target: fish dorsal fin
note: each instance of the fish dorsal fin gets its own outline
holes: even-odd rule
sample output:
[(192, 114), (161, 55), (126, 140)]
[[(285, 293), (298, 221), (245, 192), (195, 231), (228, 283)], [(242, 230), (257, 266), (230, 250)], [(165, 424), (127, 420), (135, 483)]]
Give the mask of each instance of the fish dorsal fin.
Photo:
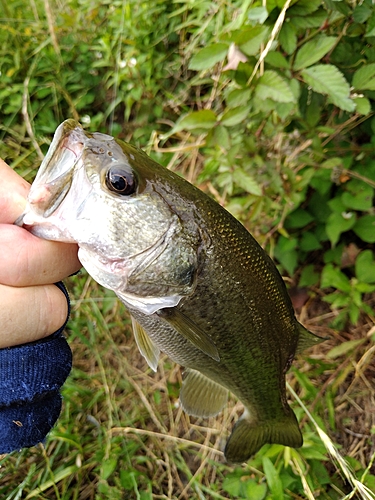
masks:
[(192, 343), (197, 348), (210, 357), (219, 362), (220, 358), (217, 348), (211, 338), (192, 320), (177, 308), (169, 308), (167, 309), (162, 309), (157, 312), (158, 316), (166, 321), (186, 339)]
[(296, 352), (296, 354), (299, 354), (308, 348), (318, 344), (322, 342), (328, 338), (323, 338), (318, 336), (314, 334), (308, 330), (301, 324), (298, 325), (299, 331), (299, 337)]
[(141, 325), (131, 316), (132, 322), (133, 330), (136, 342), (139, 349), (141, 353), (146, 360), (151, 369), (156, 372), (158, 364), (160, 353), (159, 349), (150, 338)]
[(191, 369), (185, 369), (184, 378), (182, 388), (180, 392), (180, 400), (183, 408), (186, 413), (199, 417), (207, 417), (214, 416), (221, 411), (227, 401), (228, 395), (228, 390), (195, 370)]

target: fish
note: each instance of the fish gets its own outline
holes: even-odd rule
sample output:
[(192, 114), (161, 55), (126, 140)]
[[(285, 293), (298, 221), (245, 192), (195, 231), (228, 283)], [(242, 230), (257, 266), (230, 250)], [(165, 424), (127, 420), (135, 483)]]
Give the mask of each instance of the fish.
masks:
[(302, 447), (303, 440), (296, 416), (287, 402), (285, 376), (296, 354), (324, 340), (310, 332), (298, 322), (284, 282), (274, 263), (245, 227), (216, 201), (180, 176), (155, 162), (140, 149), (106, 134), (86, 132), (76, 120), (68, 119), (59, 125), (30, 190), (25, 211), (16, 223), (44, 239), (78, 244), (80, 261), (90, 275), (101, 285), (114, 291), (129, 311), (138, 348), (152, 370), (156, 371), (161, 351), (183, 367), (183, 380), (179, 398), (182, 407), (188, 414), (204, 418), (217, 415), (224, 408), (230, 391), (243, 403), (244, 410), (225, 445), (224, 456), (229, 463), (244, 463), (265, 444), (275, 443), (295, 448)]

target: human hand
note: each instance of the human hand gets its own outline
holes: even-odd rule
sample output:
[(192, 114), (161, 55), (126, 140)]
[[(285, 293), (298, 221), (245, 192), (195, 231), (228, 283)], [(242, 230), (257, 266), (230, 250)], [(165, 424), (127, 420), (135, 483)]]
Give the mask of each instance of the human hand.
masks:
[(26, 181), (19, 176), (0, 159), (0, 323), (0, 348), (22, 344), (40, 339), (51, 334), (60, 328), (66, 320), (68, 307), (66, 298), (62, 291), (53, 284), (76, 272), (81, 266), (77, 256), (78, 247), (76, 245), (43, 240), (34, 236), (25, 229), (12, 224), (23, 211), (30, 186)]

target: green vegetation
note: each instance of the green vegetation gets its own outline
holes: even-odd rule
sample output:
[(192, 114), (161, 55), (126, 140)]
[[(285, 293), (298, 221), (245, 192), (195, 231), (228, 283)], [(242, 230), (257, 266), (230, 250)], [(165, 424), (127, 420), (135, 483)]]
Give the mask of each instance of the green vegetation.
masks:
[(233, 399), (220, 417), (203, 421), (187, 417), (177, 405), (181, 370), (165, 358), (157, 374), (151, 373), (136, 349), (125, 310), (112, 294), (96, 285), (85, 272), (67, 281), (74, 307), (67, 332), (74, 354), (74, 371), (64, 387), (64, 412), (45, 446), (4, 457), (0, 469), (0, 497), (6, 499), (204, 499), (308, 499), (374, 498), (375, 484), (375, 391), (374, 387), (375, 223), (375, 6), (371, 0), (176, 0), (172, 1), (106, 0), (11, 0), (1, 0), (0, 61), (0, 156), (31, 181), (58, 123), (71, 116), (90, 130), (110, 133), (141, 147), (160, 163), (176, 170), (227, 207), (247, 227), (274, 258), (288, 283), (301, 321), (314, 332), (330, 339), (297, 359), (288, 377), (292, 404), (300, 420), (305, 442), (300, 450), (266, 445), (247, 465), (232, 467), (224, 463), (220, 452), (230, 429), (242, 410)]

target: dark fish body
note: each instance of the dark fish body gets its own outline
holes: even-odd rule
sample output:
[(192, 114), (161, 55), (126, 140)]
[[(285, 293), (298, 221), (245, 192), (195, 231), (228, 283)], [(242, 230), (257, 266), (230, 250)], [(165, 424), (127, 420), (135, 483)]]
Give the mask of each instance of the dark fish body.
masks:
[[(31, 231), (42, 237), (79, 243), (81, 262), (98, 282), (114, 290), (129, 309), (138, 346), (152, 368), (156, 369), (160, 349), (185, 368), (185, 376), (180, 397), (184, 409), (190, 414), (204, 417), (217, 414), (225, 404), (228, 389), (244, 403), (245, 413), (236, 425), (226, 445), (225, 456), (231, 462), (244, 462), (265, 443), (277, 443), (293, 447), (302, 446), (302, 438), (295, 415), (286, 401), (285, 376), (297, 350), (322, 340), (310, 333), (297, 321), (284, 283), (273, 262), (243, 225), (212, 199), (176, 174), (167, 170), (130, 145), (103, 135), (85, 133), (75, 121), (67, 120), (60, 128), (32, 188), (24, 221)], [(122, 176), (137, 185), (134, 191), (120, 192), (123, 184)], [(82, 186), (82, 196), (75, 184)]]

